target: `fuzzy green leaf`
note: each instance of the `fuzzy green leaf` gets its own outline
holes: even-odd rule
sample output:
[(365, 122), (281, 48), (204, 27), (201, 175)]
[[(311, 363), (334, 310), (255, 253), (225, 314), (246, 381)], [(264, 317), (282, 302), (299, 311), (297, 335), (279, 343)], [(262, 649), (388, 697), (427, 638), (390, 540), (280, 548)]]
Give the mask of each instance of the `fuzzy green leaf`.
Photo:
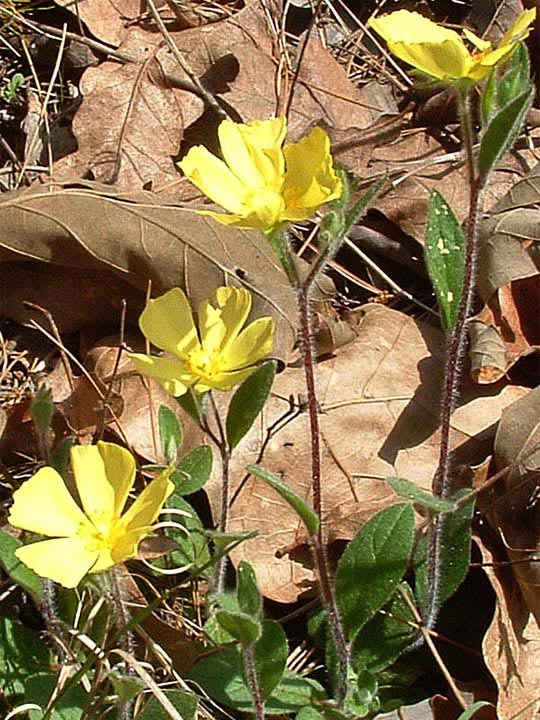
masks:
[(169, 465), (174, 465), (178, 459), (178, 454), (183, 442), (183, 431), (181, 423), (175, 413), (167, 406), (162, 405), (159, 407), (158, 418), (159, 434), (160, 438), (162, 453)]
[(185, 456), (171, 475), (171, 479), (175, 486), (175, 492), (181, 496), (189, 495), (196, 492), (204, 486), (208, 480), (212, 471), (213, 459), (212, 451), (210, 447), (205, 444), (195, 448)]
[[(471, 542), (471, 523), (474, 510), (474, 498), (453, 512), (445, 514), (441, 539), (441, 553), (439, 563), (441, 575), (440, 592), (440, 603), (444, 602), (456, 591), (467, 574), (470, 564)], [(416, 553), (416, 593), (420, 606), (425, 603), (427, 595), (427, 541), (425, 537), (418, 545)], [(468, 494), (469, 490), (462, 490), (454, 495), (454, 501)]]
[(532, 102), (534, 94), (533, 89), (529, 86), (526, 90), (500, 110), (489, 120), (481, 139), (478, 162), (480, 173), (486, 179), (490, 173), (512, 147), (522, 129), (526, 117)]
[(43, 435), (49, 430), (54, 412), (54, 405), (51, 390), (42, 385), (39, 388), (32, 402), (30, 410), (31, 416), (35, 426), (38, 432)]
[[(165, 692), (166, 698), (179, 713), (184, 720), (194, 720), (197, 716), (197, 712), (199, 701), (198, 697), (194, 694), (179, 690), (170, 690)], [(146, 704), (141, 713), (136, 715), (137, 720), (170, 720), (170, 714), (155, 697), (151, 697)]]
[(15, 551), (24, 544), (21, 541), (3, 530), (0, 530), (0, 563), (11, 578), (27, 591), (37, 600), (41, 600), (43, 590), (41, 578), (33, 571), (21, 562), (15, 555)]
[[(190, 670), (188, 678), (199, 684), (217, 703), (245, 712), (253, 712), (252, 694), (246, 684), (243, 673), (243, 661), (239, 648), (232, 648), (204, 657)], [(320, 684), (310, 678), (302, 677), (286, 669), (281, 681), (267, 699), (265, 705), (266, 715), (291, 715), (303, 708), (326, 698), (324, 691)]]
[(231, 448), (235, 448), (249, 430), (264, 406), (269, 396), (275, 375), (276, 369), (275, 360), (265, 363), (258, 368), (241, 384), (232, 397), (228, 410), (226, 421), (226, 432), (228, 442)]
[(286, 634), (280, 624), (271, 620), (265, 620), (262, 624), (262, 633), (255, 645), (254, 651), (256, 671), (260, 691), (263, 699), (267, 698), (279, 684), (284, 674), (288, 652), (288, 646)]
[(237, 612), (231, 612), (227, 610), (218, 610), (216, 613), (216, 618), (219, 624), (234, 638), (244, 646), (252, 645), (260, 637), (262, 629), (260, 621), (253, 618), (245, 613)]
[(388, 477), (387, 481), (395, 493), (435, 513), (448, 512), (455, 509), (455, 502), (439, 498), (420, 488), (407, 479), (395, 477)]
[(257, 465), (253, 464), (247, 468), (250, 473), (260, 478), (278, 492), (281, 497), (294, 509), (304, 523), (311, 537), (317, 532), (319, 525), (319, 518), (313, 509), (295, 492), (282, 480), (271, 472)]
[(17, 622), (5, 617), (0, 619), (0, 673), (2, 690), (7, 695), (21, 694), (24, 690), (24, 683), (28, 677), (39, 671), (48, 669), (53, 659), (45, 643), (36, 632)]
[(414, 514), (410, 503), (394, 505), (378, 513), (365, 525), (347, 547), (338, 564), (335, 582), (336, 595), (347, 637), (351, 640), (370, 618), (388, 601), (404, 574), (413, 547), (414, 527)]
[[(410, 644), (416, 635), (416, 631), (406, 621), (415, 623), (415, 617), (399, 591), (392, 596), (390, 601), (385, 607), (386, 613), (378, 613), (370, 620), (364, 626), (358, 633), (351, 648), (351, 660), (356, 672), (366, 669), (372, 673), (378, 673), (390, 666)], [(402, 583), (403, 590), (408, 593), (413, 603), (412, 593), (407, 583)]]
[(457, 720), (471, 720), (479, 709), (486, 707), (490, 707), (494, 708), (491, 702), (483, 701), (477, 701), (470, 706), (461, 714)]
[(262, 599), (257, 584), (255, 573), (252, 566), (246, 561), (241, 561), (238, 566), (237, 571), (237, 588), (236, 593), (239, 607), (242, 612), (254, 618), (259, 618), (262, 607)]
[(464, 270), (465, 246), (465, 239), (460, 225), (452, 210), (441, 194), (433, 190), (429, 200), (425, 250), (425, 257), (429, 275), (435, 291), (441, 313), (443, 326), (447, 332), (451, 329), (455, 322), (462, 293)]

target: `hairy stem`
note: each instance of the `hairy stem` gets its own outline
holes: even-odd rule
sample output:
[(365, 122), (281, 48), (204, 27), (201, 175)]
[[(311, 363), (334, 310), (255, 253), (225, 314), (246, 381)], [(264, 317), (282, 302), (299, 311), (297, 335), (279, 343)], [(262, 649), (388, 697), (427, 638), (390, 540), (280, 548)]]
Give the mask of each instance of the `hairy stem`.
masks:
[(254, 706), (254, 714), (256, 720), (264, 720), (265, 714), (264, 702), (261, 694), (257, 676), (253, 645), (242, 646), (242, 651), (247, 683), (250, 690)]
[[(473, 134), (468, 93), (462, 92), (459, 96), (460, 118), (470, 189), (463, 285), (456, 321), (449, 336), (447, 345), (441, 413), (441, 433), (438, 469), (433, 480), (432, 491), (436, 497), (447, 498), (452, 494), (453, 488), (451, 472), (451, 418), (459, 397), (464, 357), (467, 343), (467, 323), (470, 316), (474, 298), (478, 247), (479, 224), (482, 208), (482, 192), (485, 185), (485, 178), (477, 175), (473, 146)], [(433, 520), (430, 529), (427, 570), (428, 580), (428, 595), (424, 612), (424, 623), (427, 630), (434, 627), (441, 601), (441, 560), (444, 529), (449, 516), (444, 513)]]
[(310, 288), (306, 283), (299, 291), (298, 298), (300, 321), (301, 345), (306, 383), (310, 429), (311, 453), (312, 466), (311, 473), (313, 507), (319, 518), (319, 529), (312, 538), (312, 542), (322, 597), (327, 614), (329, 627), (332, 636), (338, 664), (338, 681), (336, 692), (338, 703), (342, 705), (346, 694), (348, 670), (348, 648), (337, 604), (323, 536), (323, 504), (321, 484), (321, 464), (319, 419), (314, 370), (314, 355), (312, 343), (311, 319), (309, 298)]
[[(206, 429), (219, 449), (221, 460), (222, 475), (221, 496), (221, 507), (218, 527), (219, 533), (226, 533), (228, 524), (230, 485), (230, 462), (231, 454), (219, 412), (218, 408), (212, 395), (210, 395), (211, 403), (213, 410), (218, 433), (217, 438), (206, 423)], [(214, 584), (216, 592), (221, 593), (224, 591), (227, 566), (227, 557), (225, 556), (220, 559), (215, 571), (214, 580)]]

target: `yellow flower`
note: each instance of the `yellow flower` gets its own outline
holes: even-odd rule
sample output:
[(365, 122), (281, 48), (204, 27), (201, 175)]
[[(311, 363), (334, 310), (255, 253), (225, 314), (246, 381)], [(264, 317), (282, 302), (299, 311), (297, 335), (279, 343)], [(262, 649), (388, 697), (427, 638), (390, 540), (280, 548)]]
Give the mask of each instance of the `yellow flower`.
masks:
[(299, 142), (283, 146), (288, 124), (284, 116), (276, 119), (239, 124), (226, 120), (217, 128), (224, 162), (201, 145), (191, 148), (179, 165), (187, 177), (214, 202), (228, 210), (231, 214), (201, 211), (224, 224), (245, 228), (258, 228), (268, 233), (285, 222), (304, 220), (312, 216), (320, 206), (341, 196), (343, 190), (341, 181), (334, 171), (329, 139), (325, 131), (317, 127)]
[(181, 289), (175, 288), (148, 303), (139, 320), (139, 325), (143, 333), (155, 346), (176, 356), (177, 360), (134, 353), (128, 354), (141, 374), (154, 378), (173, 396), (182, 396), (191, 386), (198, 394), (213, 389), (225, 391), (240, 383), (253, 372), (256, 363), (270, 354), (273, 345), (274, 321), (269, 317), (259, 318), (242, 330), (251, 309), (251, 293), (245, 289), (230, 287), (221, 287), (216, 290), (216, 307), (206, 300), (199, 305), (198, 312), (199, 333), (195, 326), (189, 302)]
[(474, 47), (476, 51), (471, 54), (459, 34), (454, 31), (440, 26), (419, 14), (405, 10), (400, 10), (370, 21), (371, 26), (387, 43), (390, 51), (399, 58), (423, 73), (437, 79), (448, 82), (463, 80), (474, 82), (485, 79), (496, 65), (507, 60), (518, 44), (527, 37), (536, 15), (536, 9), (530, 9), (523, 12), (503, 38), (497, 48), (491, 50), (491, 43), (480, 38), (468, 30), (464, 30), (465, 37)]
[(69, 588), (76, 587), (87, 573), (98, 573), (136, 556), (139, 542), (150, 534), (152, 525), (175, 486), (168, 480), (168, 473), (163, 473), (149, 484), (123, 515), (122, 513), (135, 478), (135, 462), (132, 454), (120, 446), (106, 442), (99, 442), (94, 446), (78, 446), (71, 449), (71, 463), (78, 493), (83, 509), (76, 503), (58, 472), (51, 467), (43, 467), (14, 493), (14, 501), (8, 520), (12, 526), (54, 538), (19, 547), (15, 553), (18, 559), (37, 573)]

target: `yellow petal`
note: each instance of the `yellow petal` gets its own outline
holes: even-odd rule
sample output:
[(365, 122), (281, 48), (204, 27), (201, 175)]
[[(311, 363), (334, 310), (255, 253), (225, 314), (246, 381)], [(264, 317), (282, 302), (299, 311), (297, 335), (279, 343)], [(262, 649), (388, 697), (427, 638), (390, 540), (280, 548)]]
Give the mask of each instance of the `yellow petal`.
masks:
[(137, 556), (138, 546), (141, 540), (151, 534), (149, 526), (132, 530), (127, 532), (117, 541), (112, 549), (111, 556), (111, 563), (114, 565), (124, 562)]
[(142, 312), (139, 321), (139, 325), (143, 334), (157, 347), (181, 357), (198, 345), (198, 335), (194, 324), (190, 305), (184, 292), (179, 288), (174, 288), (164, 294), (150, 301)]
[(114, 515), (115, 501), (114, 489), (107, 475), (103, 459), (97, 446), (76, 446), (71, 449), (71, 463), (77, 488), (84, 510), (92, 522), (110, 521)]
[(491, 42), (483, 39), (478, 36), (467, 28), (464, 28), (462, 32), (466, 39), (477, 49), (481, 52), (488, 52), (491, 48)]
[(411, 44), (425, 43), (440, 44), (448, 41), (457, 43), (463, 46), (463, 42), (457, 33), (438, 24), (418, 13), (405, 10), (399, 10), (389, 14), (369, 20), (369, 26), (388, 42), (401, 42)]
[(221, 287), (216, 290), (216, 298), (218, 307), (221, 309), (221, 318), (226, 330), (225, 339), (221, 347), (224, 352), (230, 343), (235, 340), (245, 323), (251, 310), (252, 300), (251, 292), (243, 288), (227, 287)]
[(253, 365), (262, 359), (266, 357), (272, 352), (275, 324), (272, 318), (268, 317), (263, 317), (256, 320), (243, 330), (240, 334), (227, 348), (222, 357), (222, 366), (224, 371), (231, 371)]
[(520, 15), (511, 27), (505, 34), (499, 46), (500, 47), (511, 43), (514, 44), (522, 41), (527, 38), (531, 30), (531, 25), (534, 21), (536, 17), (536, 8), (531, 8), (521, 13)]
[(219, 205), (233, 213), (242, 214), (242, 210), (246, 191), (246, 187), (234, 174), (224, 162), (215, 156), (202, 146), (197, 146), (190, 149), (179, 165), (185, 174), (202, 192)]
[(279, 191), (283, 181), (284, 169), (284, 161), (281, 147), (286, 134), (286, 120), (283, 116), (272, 120), (254, 121), (248, 124), (240, 124), (229, 121), (223, 121), (218, 130), (222, 154), (227, 164), (242, 183), (254, 190), (267, 186)]
[(142, 354), (129, 353), (129, 357), (135, 366), (136, 370), (142, 375), (154, 378), (171, 396), (178, 397), (183, 395), (195, 380), (194, 376), (188, 371), (185, 364), (181, 361), (175, 361), (164, 358), (155, 357)]
[(130, 491), (133, 486), (135, 480), (136, 468), (135, 460), (132, 454), (124, 448), (116, 444), (102, 441), (98, 441), (97, 447), (103, 461), (107, 478), (113, 489), (114, 495), (114, 514), (119, 517), (122, 512)]
[(206, 354), (211, 355), (217, 351), (221, 346), (226, 334), (226, 328), (221, 317), (221, 312), (219, 308), (215, 308), (209, 300), (205, 300), (200, 303), (198, 310), (198, 323), (201, 340), (201, 346)]
[(164, 471), (158, 477), (148, 484), (135, 501), (122, 517), (121, 521), (126, 533), (136, 530), (148, 529), (157, 518), (165, 502), (174, 490), (174, 485), (170, 480), (170, 471)]
[(220, 125), (218, 129), (221, 151), (228, 166), (241, 183), (253, 189), (257, 189), (265, 185), (265, 174), (264, 167), (260, 167), (261, 163), (257, 161), (260, 152), (257, 148), (251, 147), (240, 130), (240, 125), (225, 119)]
[(386, 41), (391, 52), (404, 61), (426, 74), (439, 79), (466, 77), (471, 63), (471, 56), (460, 36), (454, 31), (440, 26), (416, 12), (400, 10), (370, 21), (370, 26)]
[(325, 131), (320, 128), (316, 127), (304, 138), (297, 143), (286, 146), (284, 150), (287, 168), (283, 193), (285, 198), (287, 218), (294, 220), (310, 217), (320, 206), (329, 201), (340, 197), (343, 190), (341, 181), (333, 169), (333, 161), (330, 149), (330, 141)]
[(93, 566), (98, 556), (97, 551), (89, 551), (83, 541), (77, 538), (68, 537), (38, 542), (18, 548), (15, 553), (18, 559), (39, 575), (50, 579), (68, 588), (76, 587)]
[(69, 492), (61, 476), (52, 467), (44, 467), (28, 480), (23, 483), (13, 496), (14, 501), (8, 520), (15, 527), (41, 534), (54, 537), (67, 537), (75, 534), (81, 524), (87, 524), (88, 520)]

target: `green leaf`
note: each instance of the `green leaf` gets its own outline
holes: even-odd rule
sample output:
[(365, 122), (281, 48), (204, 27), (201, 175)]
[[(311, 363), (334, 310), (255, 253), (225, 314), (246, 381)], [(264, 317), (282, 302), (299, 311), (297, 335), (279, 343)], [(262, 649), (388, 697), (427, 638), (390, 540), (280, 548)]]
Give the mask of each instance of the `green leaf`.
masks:
[(200, 426), (203, 418), (205, 417), (209, 400), (208, 393), (201, 395), (196, 394), (191, 388), (183, 395), (175, 398), (182, 409)]
[[(442, 603), (446, 600), (456, 591), (467, 574), (470, 564), (471, 542), (471, 523), (474, 511), (474, 498), (453, 512), (443, 515), (443, 526), (441, 540), (441, 554), (439, 563), (441, 576), (440, 593), (440, 602)], [(416, 595), (420, 605), (424, 605), (427, 597), (427, 538), (423, 538), (417, 548), (415, 563), (416, 567)], [(453, 499), (457, 500), (471, 492), (465, 489), (455, 494)]]
[(271, 361), (265, 363), (255, 370), (238, 388), (231, 399), (226, 420), (226, 433), (228, 442), (231, 448), (235, 448), (249, 430), (264, 406), (269, 396), (275, 375), (276, 369), (276, 361)]
[(209, 562), (210, 556), (205, 529), (197, 513), (188, 502), (174, 493), (167, 501), (167, 507), (180, 510), (185, 514), (171, 514), (171, 519), (186, 530), (171, 528), (165, 528), (165, 534), (176, 542), (179, 547), (166, 558), (160, 558), (153, 562), (158, 567), (172, 566), (179, 567), (186, 565), (193, 565), (198, 568)]
[(288, 646), (286, 634), (280, 624), (271, 620), (265, 620), (262, 624), (262, 633), (254, 649), (256, 671), (260, 690), (263, 700), (270, 696), (281, 680), (284, 674), (288, 653)]
[(485, 707), (490, 707), (494, 708), (491, 702), (484, 701), (477, 701), (467, 708), (464, 712), (460, 714), (458, 720), (469, 720), (474, 717), (477, 711)]
[[(52, 703), (53, 710), (49, 716), (49, 720), (80, 720), (83, 715), (83, 710), (88, 700), (88, 695), (81, 685), (73, 685), (62, 692)], [(46, 707), (51, 697), (58, 687), (58, 678), (57, 673), (41, 673), (30, 676), (25, 682), (25, 701), (38, 704), (43, 708)], [(28, 714), (29, 720), (41, 720), (43, 716), (42, 710), (29, 710)]]
[(429, 202), (426, 234), (425, 255), (428, 272), (436, 294), (442, 318), (442, 323), (445, 330), (449, 331), (454, 325), (462, 293), (465, 255), (465, 239), (460, 225), (452, 210), (441, 194), (433, 189)]
[[(239, 648), (232, 648), (204, 657), (190, 670), (188, 678), (201, 686), (215, 702), (245, 712), (253, 712), (252, 695), (243, 677), (243, 661)], [(267, 699), (265, 705), (265, 710), (268, 715), (287, 715), (298, 712), (301, 708), (315, 704), (319, 700), (324, 700), (326, 696), (320, 684), (310, 678), (302, 677), (291, 671), (285, 670), (282, 680)]]
[(215, 615), (218, 623), (234, 638), (244, 646), (248, 646), (257, 641), (261, 634), (261, 622), (244, 613), (238, 612), (231, 612), (227, 610), (218, 610)]
[[(183, 718), (183, 720), (195, 720), (197, 713), (199, 701), (198, 697), (194, 694), (179, 690), (165, 691), (166, 697)], [(151, 697), (145, 705), (141, 713), (137, 714), (136, 720), (170, 720), (170, 715), (155, 697)]]
[(41, 578), (29, 568), (20, 561), (15, 555), (15, 551), (24, 544), (21, 541), (3, 530), (0, 530), (0, 563), (11, 578), (27, 591), (38, 601), (42, 599), (43, 588)]
[(302, 708), (296, 715), (296, 720), (326, 720), (325, 716), (319, 711), (312, 707), (307, 706)]
[(59, 474), (63, 476), (67, 470), (70, 457), (70, 452), (76, 441), (76, 436), (68, 436), (61, 440), (59, 444), (53, 450), (50, 457), (50, 464)]
[(319, 518), (313, 509), (295, 492), (282, 480), (269, 471), (256, 464), (248, 465), (248, 472), (260, 478), (278, 492), (281, 497), (294, 509), (304, 523), (311, 537), (318, 531), (319, 523)]
[(112, 669), (107, 675), (114, 689), (114, 691), (117, 697), (117, 702), (121, 705), (127, 703), (142, 691), (146, 686), (144, 682), (137, 676), (130, 676)]
[(181, 423), (175, 413), (168, 406), (162, 405), (159, 407), (158, 418), (159, 431), (162, 453), (169, 465), (175, 465), (178, 458), (178, 454), (183, 442), (183, 431)]
[(42, 385), (37, 391), (30, 408), (30, 413), (35, 426), (37, 430), (41, 435), (45, 435), (50, 428), (54, 411), (54, 405), (51, 390)]
[(204, 486), (208, 480), (212, 471), (213, 459), (212, 451), (209, 446), (203, 445), (194, 449), (185, 456), (171, 475), (171, 479), (175, 485), (175, 492), (180, 495), (186, 495), (193, 494)]
[(7, 695), (20, 694), (24, 692), (24, 684), (27, 678), (38, 671), (48, 669), (52, 662), (52, 657), (46, 645), (37, 633), (23, 625), (8, 618), (0, 618), (0, 674), (2, 691)]
[(262, 599), (257, 584), (255, 572), (249, 562), (242, 560), (239, 564), (237, 570), (237, 588), (236, 593), (239, 607), (242, 612), (254, 618), (259, 618), (262, 607)]
[[(373, 673), (378, 673), (393, 664), (416, 636), (417, 632), (407, 621), (415, 623), (415, 618), (409, 606), (400, 593), (396, 592), (385, 607), (386, 613), (378, 613), (370, 620), (364, 626), (358, 633), (351, 648), (351, 662), (357, 673), (365, 669)], [(406, 583), (402, 583), (402, 587), (409, 595), (414, 606), (414, 601), (411, 590)]]
[(370, 206), (378, 196), (386, 183), (387, 179), (386, 175), (385, 175), (371, 185), (367, 191), (346, 214), (343, 235), (347, 235), (353, 225), (359, 221), (365, 214)]
[(448, 512), (455, 510), (455, 502), (438, 498), (426, 491), (418, 487), (413, 483), (406, 479), (395, 477), (388, 477), (387, 481), (395, 493), (418, 504), (435, 513)]
[(414, 514), (410, 503), (394, 505), (376, 514), (360, 531), (347, 547), (338, 564), (335, 583), (336, 597), (342, 616), (344, 627), (349, 639), (352, 640), (356, 634), (375, 613), (388, 601), (404, 574), (413, 547), (414, 529)]
[(534, 94), (533, 89), (529, 86), (524, 92), (500, 110), (489, 120), (481, 138), (478, 162), (480, 172), (483, 178), (487, 178), (489, 174), (512, 147), (522, 129), (527, 114), (532, 102)]

